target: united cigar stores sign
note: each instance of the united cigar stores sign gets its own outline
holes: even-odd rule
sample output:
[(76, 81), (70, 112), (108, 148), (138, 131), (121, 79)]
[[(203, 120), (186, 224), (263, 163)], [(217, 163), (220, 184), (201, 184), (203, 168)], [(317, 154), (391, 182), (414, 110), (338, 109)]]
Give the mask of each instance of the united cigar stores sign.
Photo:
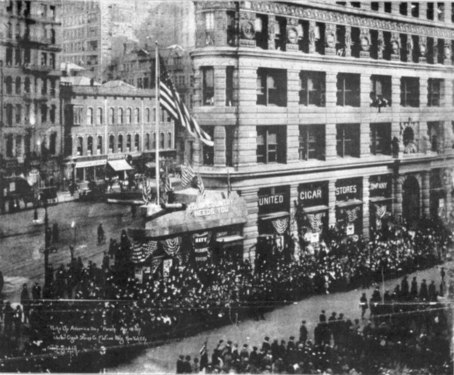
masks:
[(328, 205), (328, 182), (314, 182), (316, 183), (304, 184), (299, 185), (298, 192), (298, 199), (300, 204), (304, 207), (316, 206), (321, 205)]
[(391, 197), (391, 175), (381, 175), (379, 176), (371, 176), (369, 182), (369, 193), (370, 197)]
[(335, 191), (336, 201), (345, 201), (355, 199), (362, 200), (362, 178), (353, 178), (351, 179), (347, 179), (337, 180), (335, 186)]
[(280, 211), (289, 211), (290, 194), (290, 190), (288, 186), (285, 187), (279, 187), (267, 189), (260, 189), (258, 196), (258, 205), (259, 215), (262, 214), (275, 212)]

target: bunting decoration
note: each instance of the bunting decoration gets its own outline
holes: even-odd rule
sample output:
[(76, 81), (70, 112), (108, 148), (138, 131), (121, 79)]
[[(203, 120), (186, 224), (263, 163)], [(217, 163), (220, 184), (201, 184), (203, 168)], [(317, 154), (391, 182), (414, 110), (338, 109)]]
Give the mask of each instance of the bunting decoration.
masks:
[(358, 215), (359, 207), (355, 207), (349, 210), (347, 208), (345, 211), (348, 223), (352, 223), (356, 221), (358, 217)]
[(194, 171), (191, 166), (186, 165), (182, 165), (181, 168), (181, 183), (182, 187), (187, 187), (185, 186), (191, 185), (193, 179), (196, 175)]
[(289, 218), (287, 217), (284, 218), (276, 219), (272, 221), (272, 224), (277, 234), (281, 235), (284, 234), (288, 227), (289, 222)]
[(312, 230), (317, 233), (321, 232), (321, 228), (323, 224), (322, 219), (325, 216), (324, 213), (319, 213), (315, 214), (307, 214), (307, 218), (311, 227)]
[(376, 213), (377, 217), (381, 219), (382, 218), (383, 218), (387, 211), (386, 209), (386, 205), (377, 205), (377, 204), (375, 205)]
[(133, 263), (137, 264), (142, 263), (157, 250), (157, 241), (150, 241), (146, 242), (133, 242), (132, 245), (132, 255), (131, 259)]
[(150, 184), (148, 184), (147, 180), (144, 178), (142, 182), (142, 198), (145, 204), (152, 202), (153, 198), (153, 196), (152, 189)]
[(203, 181), (199, 173), (197, 176), (197, 187), (199, 190), (200, 194), (204, 195), (205, 191), (205, 189)]
[(165, 240), (162, 242), (163, 248), (167, 255), (171, 256), (175, 256), (179, 251), (180, 250), (181, 238), (179, 237), (173, 237), (175, 238), (170, 238)]

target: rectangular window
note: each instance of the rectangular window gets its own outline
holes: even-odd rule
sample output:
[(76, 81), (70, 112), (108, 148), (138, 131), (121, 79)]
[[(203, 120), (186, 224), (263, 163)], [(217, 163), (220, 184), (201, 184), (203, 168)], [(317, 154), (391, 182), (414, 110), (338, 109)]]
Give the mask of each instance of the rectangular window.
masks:
[(401, 2), (399, 6), (399, 11), (401, 15), (407, 15), (408, 10), (408, 6), (406, 2)]
[(379, 2), (371, 2), (371, 10), (378, 11), (379, 9)]
[(228, 45), (233, 46), (235, 45), (235, 12), (231, 11), (227, 11), (227, 41)]
[(226, 136), (226, 140), (225, 144), (226, 148), (226, 166), (233, 166), (233, 156), (235, 128), (232, 126), (226, 126), (225, 128)]
[(228, 106), (232, 106), (233, 104), (233, 79), (234, 67), (229, 65), (226, 69), (226, 101), (225, 105)]
[(202, 105), (207, 105), (211, 106), (214, 105), (214, 71), (213, 67), (204, 67), (201, 69), (202, 77)]
[(320, 54), (324, 54), (325, 50), (325, 25), (326, 24), (317, 22), (315, 28), (315, 51)]
[(268, 16), (266, 15), (258, 14), (256, 15), (255, 24), (255, 28), (254, 26), (255, 32), (256, 46), (263, 49), (268, 49)]
[(325, 72), (307, 71), (301, 71), (300, 74), (300, 85), (299, 100), (299, 104), (306, 105), (313, 105), (321, 107), (325, 106)]
[(15, 116), (16, 124), (20, 124), (21, 123), (22, 113), (22, 108), (21, 104), (16, 104), (15, 109)]
[(415, 2), (412, 2), (411, 5), (411, 13), (412, 17), (419, 17), (419, 3)]
[(286, 50), (287, 36), (287, 19), (284, 17), (276, 17), (275, 30), (275, 49), (277, 50), (284, 51)]
[(206, 12), (205, 15), (205, 27), (206, 31), (213, 31), (215, 28), (215, 21), (214, 12)]
[(360, 151), (359, 149), (360, 145), (360, 129), (359, 124), (337, 124), (336, 127), (337, 132), (336, 136), (337, 146), (337, 155), (340, 157), (359, 157)]
[(429, 79), (428, 82), (428, 106), (441, 106), (442, 102), (443, 88), (444, 79)]
[(390, 155), (391, 151), (391, 123), (374, 123), (370, 125), (370, 145), (371, 153), (375, 155), (379, 154)]
[[(202, 144), (202, 157), (203, 165), (213, 165), (214, 163), (214, 147), (211, 147), (204, 144)], [(213, 141), (214, 138), (214, 127), (212, 126), (203, 126), (202, 129), (210, 136)]]
[(440, 122), (437, 121), (433, 122), (427, 122), (427, 133), (430, 143), (432, 153), (433, 152), (438, 152), (440, 148), (441, 142), (442, 141), (440, 131), (443, 127), (443, 122)]
[(392, 98), (391, 89), (391, 76), (372, 75), (371, 78), (370, 106), (379, 108), (384, 107), (391, 106), (391, 96)]
[(285, 163), (286, 158), (285, 154), (286, 146), (286, 126), (257, 126), (257, 148), (256, 152), (257, 158), (257, 163)]
[(339, 73), (337, 76), (337, 106), (347, 106), (360, 107), (360, 74), (353, 74)]
[(419, 98), (420, 92), (419, 78), (413, 77), (401, 77), (401, 106), (408, 107), (419, 107)]
[(299, 127), (299, 159), (302, 160), (311, 160), (309, 159), (324, 160), (325, 158), (325, 125), (305, 125)]
[(257, 73), (257, 99), (256, 104), (261, 105), (267, 105), (287, 106), (287, 71), (278, 69), (258, 68)]
[(427, 19), (432, 20), (434, 19), (434, 3), (432, 2), (427, 2), (427, 8), (426, 15)]
[(79, 107), (75, 106), (73, 108), (73, 124), (75, 125), (79, 125), (82, 123), (82, 119), (83, 107)]
[(388, 13), (391, 13), (392, 9), (391, 2), (384, 2), (384, 11)]

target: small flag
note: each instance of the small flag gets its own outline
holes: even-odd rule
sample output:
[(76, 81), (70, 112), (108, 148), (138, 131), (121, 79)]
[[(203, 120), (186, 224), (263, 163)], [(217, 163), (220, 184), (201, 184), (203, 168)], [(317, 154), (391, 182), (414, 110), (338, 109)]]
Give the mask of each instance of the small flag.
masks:
[(202, 195), (205, 193), (205, 189), (203, 181), (199, 173), (197, 176), (197, 187)]
[(185, 187), (191, 184), (193, 179), (196, 175), (194, 171), (191, 166), (182, 165), (181, 168), (181, 183), (182, 187)]
[(173, 189), (167, 169), (166, 170), (164, 181), (164, 189), (166, 193), (174, 191), (173, 190)]

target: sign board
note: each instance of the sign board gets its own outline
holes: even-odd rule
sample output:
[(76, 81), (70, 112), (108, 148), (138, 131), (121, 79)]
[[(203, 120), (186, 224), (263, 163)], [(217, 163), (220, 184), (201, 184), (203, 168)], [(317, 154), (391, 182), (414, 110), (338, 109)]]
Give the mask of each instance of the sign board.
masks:
[(355, 228), (354, 224), (350, 224), (346, 226), (346, 234), (349, 235), (353, 235), (355, 232)]
[(371, 176), (369, 182), (369, 193), (370, 197), (391, 197), (391, 175), (381, 175), (379, 176)]
[(281, 211), (289, 211), (290, 195), (290, 190), (288, 186), (283, 186), (285, 187), (265, 188), (259, 190), (258, 195), (258, 205), (259, 215)]
[(358, 199), (358, 200), (362, 199), (362, 179), (354, 178), (352, 179), (345, 179), (336, 181), (335, 191), (336, 201), (344, 201), (354, 199)]
[(143, 268), (141, 267), (136, 267), (135, 270), (135, 279), (137, 279), (141, 284), (143, 281)]
[(169, 277), (171, 268), (173, 263), (173, 260), (171, 259), (165, 259), (163, 262), (163, 277), (165, 278)]
[(307, 184), (303, 184), (299, 185), (298, 192), (298, 199), (300, 204), (304, 207), (308, 207), (322, 205), (327, 205), (328, 201), (328, 182), (317, 182), (315, 183)]
[(15, 192), (16, 190), (16, 183), (14, 182), (10, 182), (9, 185), (9, 192)]
[(320, 242), (320, 233), (311, 233), (310, 240), (311, 243), (316, 243)]

